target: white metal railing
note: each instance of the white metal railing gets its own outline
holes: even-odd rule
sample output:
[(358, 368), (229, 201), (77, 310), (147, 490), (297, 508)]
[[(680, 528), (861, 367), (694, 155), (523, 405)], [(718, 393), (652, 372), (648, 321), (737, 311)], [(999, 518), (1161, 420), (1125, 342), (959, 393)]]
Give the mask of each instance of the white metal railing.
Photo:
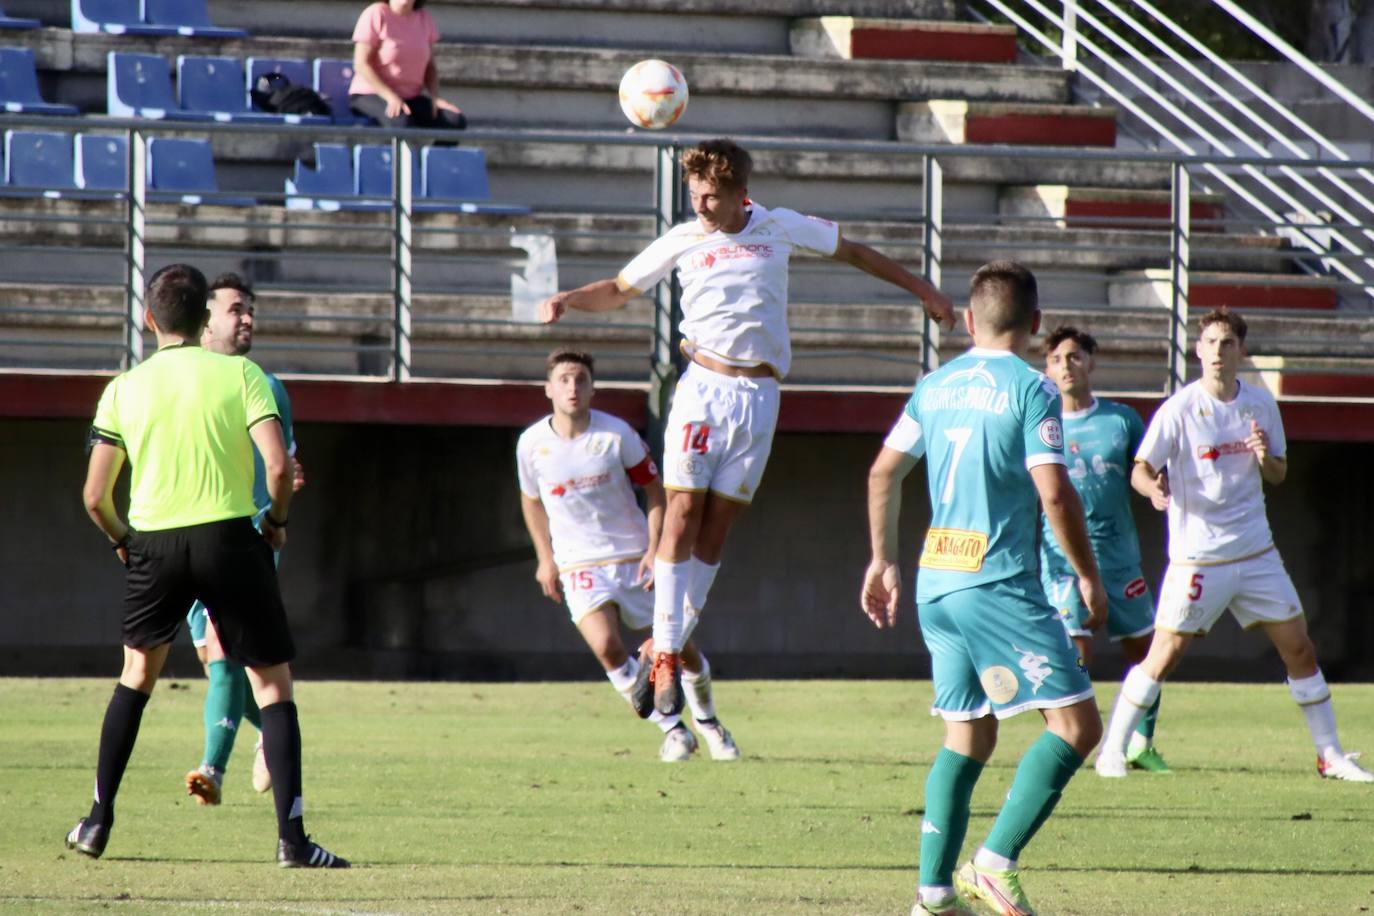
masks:
[[(1208, 153), (1225, 158), (1353, 161), (1345, 151), (1167, 17), (1147, 0), (976, 0), (1009, 20), (1060, 60), (1062, 64), (1145, 124), (1163, 143), (1190, 156)], [(1320, 164), (1308, 173), (1283, 164), (1229, 166), (1223, 161), (1203, 170), (1229, 192), (1228, 208), (1239, 217), (1259, 224), (1260, 230), (1281, 234), (1320, 257), (1305, 264), (1313, 272), (1333, 273), (1359, 288), (1367, 301), (1374, 298), (1374, 188), (1374, 173), (1363, 167), (1347, 170), (1353, 181)], [(1374, 121), (1374, 110), (1229, 0), (1212, 0), (1362, 114)], [(1255, 104), (1208, 74), (1165, 37), (1170, 37), (1234, 82)], [(1151, 47), (1174, 72), (1126, 38), (1132, 33)], [(1146, 82), (1146, 75), (1169, 89), (1165, 93)], [(1295, 132), (1311, 145), (1311, 150), (1293, 139)], [(1329, 258), (1333, 246), (1347, 256)], [(1207, 143), (1209, 150), (1200, 149), (1194, 139)]]

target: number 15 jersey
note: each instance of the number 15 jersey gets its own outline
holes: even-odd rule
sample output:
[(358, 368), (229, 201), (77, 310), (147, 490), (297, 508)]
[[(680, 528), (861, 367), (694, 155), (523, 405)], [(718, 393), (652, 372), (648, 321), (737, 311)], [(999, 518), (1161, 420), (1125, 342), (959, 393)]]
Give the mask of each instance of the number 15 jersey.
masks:
[(1060, 395), (1052, 382), (1010, 351), (973, 348), (920, 381), (885, 443), (889, 447), (926, 460), (932, 517), (919, 564), (916, 601), (925, 603), (957, 590), (1036, 572), (1038, 494), (1030, 477), (1030, 469), (1043, 464), (1064, 464)]

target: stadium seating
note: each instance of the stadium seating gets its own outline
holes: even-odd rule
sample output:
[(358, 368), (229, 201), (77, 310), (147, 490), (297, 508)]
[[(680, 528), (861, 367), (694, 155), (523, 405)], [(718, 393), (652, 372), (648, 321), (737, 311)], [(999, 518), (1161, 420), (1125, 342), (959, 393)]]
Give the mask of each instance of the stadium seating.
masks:
[(431, 146), (423, 149), (421, 156), (422, 185), (427, 209), (433, 202), (444, 201), (448, 207), (469, 213), (524, 214), (531, 212), (529, 206), (492, 203), (488, 180), (485, 153), (480, 149)]
[(7, 16), (1, 8), (0, 11), (0, 29), (30, 29), (39, 28), (41, 24), (40, 20), (33, 19)]
[(286, 205), (288, 209), (351, 210), (385, 210), (391, 208), (388, 202), (356, 199), (354, 185), (353, 151), (345, 144), (315, 143), (314, 148), (314, 163), (313, 167), (300, 160), (296, 160), (293, 177), (285, 180)]
[(202, 113), (185, 111), (173, 97), (170, 71), (166, 60), (161, 55), (126, 53), (110, 51), (107, 60), (107, 112), (112, 116), (135, 118), (196, 120), (208, 120), (212, 116)]
[(251, 198), (219, 195), (211, 146), (208, 140), (155, 138), (148, 143), (148, 199), (153, 200), (177, 202), (189, 204), (211, 203), (232, 206), (252, 206), (257, 202)]
[[(392, 193), (392, 148), (388, 145), (374, 145), (360, 144), (353, 148), (354, 182), (354, 191), (356, 195), (368, 197), (390, 197)], [(422, 194), (421, 165), (417, 162), (413, 171), (412, 193), (414, 198), (419, 198)]]
[(118, 136), (78, 134), (75, 142), (74, 161), (74, 177), (76, 186), (85, 191), (123, 192), (128, 187), (128, 146), (126, 138)]
[(75, 190), (72, 142), (71, 135), (63, 132), (12, 130), (4, 132), (4, 184), (7, 192), (38, 193), (52, 197), (63, 196), (61, 192)]
[(210, 20), (205, 0), (143, 0), (143, 18), (151, 25), (172, 27), (181, 35), (211, 38), (239, 38), (248, 36), (247, 30), (215, 26)]
[(182, 55), (177, 58), (177, 82), (181, 109), (208, 114), (218, 121), (283, 122), (287, 116), (251, 110), (245, 88), (245, 70), (240, 61), (234, 58)]
[(152, 25), (142, 19), (141, 0), (71, 0), (72, 31), (78, 33), (104, 33), (122, 35), (177, 35), (177, 28), (163, 25)]
[(75, 106), (45, 102), (39, 94), (33, 50), (26, 48), (0, 47), (0, 108), (9, 113), (27, 113), (73, 115), (79, 113)]
[(354, 73), (352, 61), (346, 60), (318, 58), (313, 61), (314, 90), (329, 104), (334, 122), (338, 124), (369, 124), (374, 123), (372, 119), (353, 112), (349, 104), (349, 87)]
[[(251, 92), (260, 76), (273, 72), (282, 74), (292, 86), (310, 88), (312, 81), (309, 63), (303, 59), (251, 57), (246, 60), (246, 88)], [(325, 116), (292, 114), (282, 116), (287, 123), (312, 124), (329, 124), (331, 119)], [(254, 102), (252, 110), (261, 111)]]

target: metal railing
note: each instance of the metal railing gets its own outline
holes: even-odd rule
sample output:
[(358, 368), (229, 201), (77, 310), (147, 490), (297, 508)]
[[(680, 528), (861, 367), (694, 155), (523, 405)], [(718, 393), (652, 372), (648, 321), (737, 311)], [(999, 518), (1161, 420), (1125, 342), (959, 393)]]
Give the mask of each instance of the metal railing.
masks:
[[(620, 314), (569, 318), (551, 330), (521, 319), (510, 309), (510, 276), (527, 265), (510, 247), (512, 231), (546, 234), (557, 242), (563, 288), (610, 275), (663, 229), (687, 216), (678, 153), (698, 136), (468, 131), (463, 143), (573, 143), (587, 148), (636, 145), (652, 155), (643, 172), (626, 173), (623, 197), (562, 211), (537, 208), (529, 217), (494, 218), (422, 212), (412, 183), (413, 151), (441, 134), (361, 128), (274, 127), (80, 119), (6, 118), (5, 126), (123, 133), (130, 151), (129, 186), (105, 199), (0, 199), (0, 368), (113, 369), (139, 361), (145, 351), (142, 287), (151, 269), (176, 259), (249, 274), (263, 298), (262, 330), (254, 355), (275, 371), (378, 377), (396, 381), (456, 377), (536, 378), (553, 340), (586, 340), (607, 366), (601, 377), (649, 383), (652, 407), (661, 409), (678, 368), (680, 300), (670, 283)], [(1319, 260), (1276, 235), (1296, 222), (1193, 214), (1199, 176), (1284, 170), (1305, 179), (1321, 170), (1343, 175), (1366, 170), (1369, 163), (1317, 163), (1296, 159), (1029, 147), (962, 147), (874, 142), (811, 142), (759, 139), (748, 144), (759, 161), (753, 193), (766, 189), (769, 155), (784, 163), (800, 152), (827, 154), (840, 164), (883, 157), (921, 209), (818, 214), (843, 217), (845, 236), (885, 250), (962, 302), (964, 278), (978, 264), (997, 257), (1018, 258), (1037, 270), (1049, 323), (1072, 321), (1096, 335), (1104, 348), (1103, 390), (1171, 392), (1187, 380), (1189, 311), (1248, 284), (1272, 300), (1275, 288), (1333, 297), (1359, 294), (1366, 284), (1318, 272), (1364, 261), (1362, 252), (1323, 250)], [(280, 189), (234, 188), (190, 206), (160, 201), (144, 169), (149, 138), (192, 130), (216, 140), (278, 132), (301, 141), (391, 142), (394, 174), (384, 213), (287, 209)], [(794, 383), (902, 387), (968, 343), (961, 327), (942, 337), (908, 294), (822, 260), (799, 259), (793, 265)], [(1252, 312), (1252, 345), (1263, 357), (1252, 371), (1298, 376), (1374, 372), (1374, 321), (1358, 311), (1281, 308)], [(1083, 215), (1039, 201), (1008, 204), (1010, 186), (1092, 185), (1095, 170), (1129, 167), (1136, 184), (1158, 188), (1155, 212)], [(970, 203), (970, 187), (1002, 186), (998, 208)], [(762, 203), (816, 212), (805, 199), (768, 200)], [(247, 196), (256, 207), (214, 206)]]

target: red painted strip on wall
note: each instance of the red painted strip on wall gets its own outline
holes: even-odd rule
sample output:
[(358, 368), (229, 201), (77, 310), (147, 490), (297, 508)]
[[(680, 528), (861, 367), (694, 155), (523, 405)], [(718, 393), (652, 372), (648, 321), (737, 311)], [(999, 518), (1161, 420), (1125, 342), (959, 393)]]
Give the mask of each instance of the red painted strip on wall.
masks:
[[(1113, 218), (1138, 221), (1144, 219), (1159, 220), (1162, 226), (1166, 225), (1171, 215), (1171, 205), (1167, 202), (1077, 199), (1071, 198), (1065, 202), (1064, 216), (1070, 225), (1084, 226), (1132, 228), (1152, 228), (1151, 224), (1142, 224), (1138, 222), (1113, 222)], [(1208, 221), (1221, 219), (1222, 208), (1214, 204), (1194, 203), (1190, 207), (1191, 219), (1195, 221)], [(1222, 230), (1220, 225), (1196, 226), (1196, 232), (1216, 232)]]
[(1115, 143), (1116, 127), (1114, 120), (1103, 117), (1083, 117), (1026, 113), (993, 116), (971, 115), (965, 119), (965, 143), (1032, 145), (1112, 147)]
[(1203, 284), (1195, 283), (1189, 288), (1190, 307), (1214, 308), (1228, 306), (1239, 309), (1252, 308), (1276, 308), (1322, 310), (1334, 309), (1337, 305), (1337, 293), (1335, 288), (1274, 285), (1269, 286), (1224, 284)]
[(864, 29), (852, 29), (850, 53), (854, 59), (934, 60), (985, 63), (1014, 63), (1016, 58), (1016, 44), (1014, 35), (959, 32), (931, 29)]

